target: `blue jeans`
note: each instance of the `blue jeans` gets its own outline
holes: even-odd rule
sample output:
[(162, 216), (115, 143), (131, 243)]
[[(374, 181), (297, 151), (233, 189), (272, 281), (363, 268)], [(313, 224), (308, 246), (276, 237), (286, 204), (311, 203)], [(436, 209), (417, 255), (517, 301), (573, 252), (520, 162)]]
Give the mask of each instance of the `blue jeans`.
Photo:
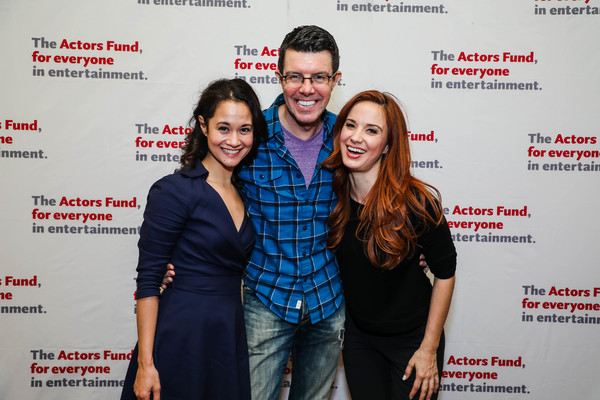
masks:
[(299, 325), (288, 323), (276, 315), (261, 302), (254, 290), (244, 285), (244, 310), (249, 352), (251, 386), (253, 400), (278, 400), (284, 374), (291, 350), (292, 358), (292, 382), (288, 400), (311, 400), (328, 399), (336, 372), (340, 353), (343, 343), (343, 334), (345, 314), (344, 304), (333, 314), (324, 320), (312, 325), (304, 301)]

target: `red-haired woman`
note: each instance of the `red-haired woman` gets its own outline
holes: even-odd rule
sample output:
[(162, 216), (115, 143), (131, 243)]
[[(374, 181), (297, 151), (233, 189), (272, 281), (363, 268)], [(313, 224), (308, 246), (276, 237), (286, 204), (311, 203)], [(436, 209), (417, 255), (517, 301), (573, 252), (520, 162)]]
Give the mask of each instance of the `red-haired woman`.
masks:
[[(366, 91), (354, 96), (341, 110), (334, 128), (334, 152), (323, 164), (335, 170), (333, 185), (339, 202), (328, 220), (330, 229), (328, 245), (336, 251), (342, 278), (347, 311), (343, 358), (348, 385), (353, 400), (370, 399), (409, 399), (417, 395), (420, 400), (436, 398), (442, 368), (444, 347), (443, 328), (450, 305), (455, 281), (456, 253), (447, 223), (443, 215), (439, 193), (435, 188), (410, 175), (411, 159), (405, 118), (396, 101), (388, 94), (375, 91)], [(432, 285), (419, 263), (419, 254), (424, 254), (435, 279)]]

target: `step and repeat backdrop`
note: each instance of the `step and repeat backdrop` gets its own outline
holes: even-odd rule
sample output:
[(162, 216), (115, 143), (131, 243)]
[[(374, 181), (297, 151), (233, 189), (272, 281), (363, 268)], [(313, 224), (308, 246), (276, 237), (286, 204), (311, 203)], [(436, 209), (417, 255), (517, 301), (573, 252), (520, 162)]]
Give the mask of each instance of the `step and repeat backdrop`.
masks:
[[(307, 0), (78, 0), (32, 1), (3, 0), (0, 6), (0, 399), (117, 399), (136, 338), (134, 293), (138, 235), (149, 185), (177, 168), (192, 109), (203, 87), (220, 77), (241, 77), (253, 85), (266, 108), (281, 91), (275, 72), (279, 46), (285, 34), (298, 25), (317, 24), (332, 32), (340, 46), (342, 78), (328, 107), (334, 113), (359, 90), (378, 89), (394, 93), (407, 113), (411, 133), (414, 174), (440, 189), (459, 256), (456, 291), (446, 328), (447, 345), (440, 400), (599, 399), (600, 319), (600, 220), (597, 209), (600, 192), (600, 0)], [(341, 363), (331, 399), (349, 399)], [(287, 370), (280, 398), (286, 398), (293, 373)]]

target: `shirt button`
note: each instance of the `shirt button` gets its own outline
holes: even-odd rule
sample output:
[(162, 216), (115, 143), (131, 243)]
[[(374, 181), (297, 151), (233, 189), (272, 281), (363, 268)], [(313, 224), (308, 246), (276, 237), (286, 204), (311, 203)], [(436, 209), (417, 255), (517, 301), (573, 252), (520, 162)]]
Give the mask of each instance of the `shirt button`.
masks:
[(264, 173), (263, 175), (262, 173), (259, 177), (260, 179), (264, 179), (265, 177)]
[(304, 256), (306, 256), (307, 253), (305, 252), (307, 251), (303, 251), (302, 254)]
[(307, 226), (303, 226), (302, 230), (303, 229), (305, 231), (308, 229)]
[(297, 175), (296, 173), (296, 178), (301, 178), (302, 175), (299, 173)]

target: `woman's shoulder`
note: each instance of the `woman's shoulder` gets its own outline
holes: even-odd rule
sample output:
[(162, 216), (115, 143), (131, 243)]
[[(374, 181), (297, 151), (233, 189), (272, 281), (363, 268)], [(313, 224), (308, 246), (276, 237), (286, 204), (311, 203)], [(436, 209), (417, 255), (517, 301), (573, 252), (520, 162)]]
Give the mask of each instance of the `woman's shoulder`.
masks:
[(189, 185), (195, 181), (201, 179), (205, 181), (207, 176), (208, 176), (208, 172), (200, 162), (194, 167), (183, 167), (174, 171), (173, 173), (164, 176), (155, 182), (153, 186), (157, 185), (160, 186), (182, 186)]
[(174, 201), (185, 203), (204, 196), (205, 192), (203, 183), (207, 181), (208, 172), (203, 168), (182, 168), (157, 180), (151, 187), (149, 191), (149, 197), (162, 197), (166, 196)]
[(441, 205), (440, 193), (436, 189), (429, 185), (423, 182), (418, 183), (420, 184), (415, 184), (410, 187), (411, 192), (416, 201), (417, 202), (422, 205), (428, 210), (432, 210), (435, 208), (439, 208)]
[(411, 186), (412, 199), (408, 203), (408, 213), (409, 217), (415, 226), (421, 226), (430, 227), (431, 224), (436, 225), (441, 222), (443, 211), (439, 192), (435, 189), (428, 185), (423, 183), (424, 184)]

